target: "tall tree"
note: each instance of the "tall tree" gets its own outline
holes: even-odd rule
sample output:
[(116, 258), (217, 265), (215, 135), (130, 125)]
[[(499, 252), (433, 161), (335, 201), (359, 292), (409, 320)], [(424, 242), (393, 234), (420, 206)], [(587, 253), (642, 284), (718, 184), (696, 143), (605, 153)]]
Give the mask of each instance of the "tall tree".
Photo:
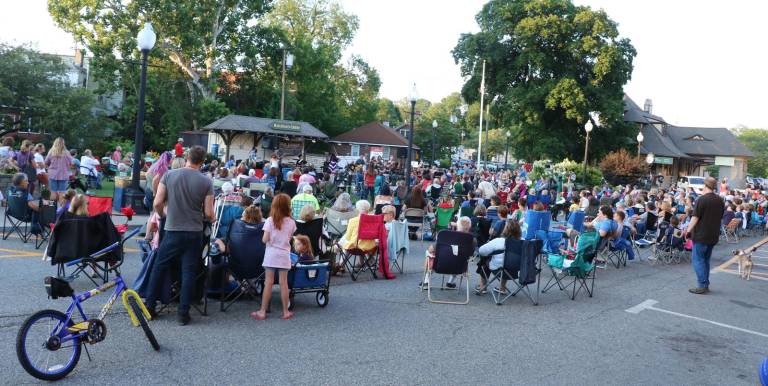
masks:
[(476, 16), (481, 32), (462, 35), (453, 51), (454, 58), (461, 67), (462, 76), (468, 77), (461, 94), (468, 102), (479, 100), (482, 62), (486, 61), (486, 101), (492, 101), (492, 112), (502, 126), (512, 128), (515, 152), (520, 158), (537, 159), (546, 156), (558, 159), (567, 156), (578, 158), (583, 151), (585, 134), (583, 126), (592, 110), (600, 113), (600, 124), (590, 136), (591, 148), (596, 153), (602, 153), (626, 144), (633, 133), (623, 122), (623, 86), (630, 79), (635, 50), (628, 39), (620, 37), (616, 23), (603, 11), (575, 5), (569, 0), (490, 0)]
[(349, 46), (358, 28), (358, 18), (348, 13), (336, 2), (325, 0), (278, 0), (265, 19), (265, 25), (283, 35), (285, 48), (295, 56), (294, 64), (287, 76), (289, 91), (286, 96), (286, 117), (310, 122), (331, 136), (335, 135), (375, 119), (377, 106), (377, 96), (381, 82), (377, 71), (361, 58), (353, 56), (345, 66), (341, 61), (344, 50)]
[(389, 122), (390, 127), (397, 127), (403, 123), (403, 117), (402, 117), (399, 109), (395, 105), (393, 101), (386, 98), (380, 98), (377, 103), (378, 105), (376, 115), (376, 120), (380, 122)]
[[(41, 130), (56, 136), (61, 136), (68, 140), (70, 145), (83, 146), (103, 139), (104, 130), (112, 125), (106, 118), (93, 115), (92, 111), (96, 104), (96, 98), (90, 90), (72, 86), (61, 56), (43, 54), (24, 46), (12, 46), (0, 44), (0, 105), (7, 106), (21, 111), (22, 119), (19, 125), (24, 128)], [(0, 125), (0, 136), (20, 126), (5, 120)]]
[(100, 70), (100, 79), (112, 79), (116, 73), (121, 73), (125, 63), (121, 60), (138, 56), (135, 39), (144, 22), (152, 22), (157, 35), (157, 44), (151, 55), (172, 61), (185, 75), (188, 82), (195, 92), (189, 95), (198, 94), (205, 98), (216, 98), (215, 81), (220, 68), (235, 66), (242, 56), (256, 57), (272, 32), (258, 26), (257, 21), (268, 9), (268, 0), (203, 0), (187, 1), (165, 0), (115, 0), (111, 1), (93, 0), (48, 0), (48, 9), (55, 22), (66, 31), (71, 33), (93, 53), (95, 67)]
[(744, 128), (736, 130), (738, 138), (747, 148), (753, 152), (753, 157), (748, 160), (748, 171), (752, 176), (764, 177), (768, 176), (768, 130), (755, 128)]

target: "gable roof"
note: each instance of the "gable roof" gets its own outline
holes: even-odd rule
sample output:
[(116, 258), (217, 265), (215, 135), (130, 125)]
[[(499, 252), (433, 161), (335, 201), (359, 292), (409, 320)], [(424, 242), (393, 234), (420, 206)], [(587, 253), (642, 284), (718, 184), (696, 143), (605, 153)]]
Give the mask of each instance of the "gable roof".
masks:
[[(277, 135), (284, 135), (323, 139), (327, 139), (328, 136), (308, 122), (294, 121), (265, 118), (237, 115), (228, 115), (217, 120), (203, 127), (202, 130), (211, 131), (229, 131), (240, 132), (263, 133)], [(282, 130), (280, 126), (286, 127)]]
[[(691, 158), (701, 156), (737, 156), (750, 157), (754, 155), (726, 128), (709, 128), (679, 127), (668, 124), (663, 118), (644, 111), (625, 93), (624, 98), (625, 107), (624, 112), (624, 121), (632, 123), (638, 123), (644, 139), (641, 145), (641, 152), (645, 154), (652, 153), (659, 156), (678, 158)], [(697, 139), (698, 135), (704, 139)]]
[(712, 128), (684, 127), (670, 126), (669, 135), (681, 150), (688, 154), (703, 155), (726, 156), (737, 156), (750, 157), (754, 154), (742, 144), (731, 131), (725, 128)]
[[(408, 141), (401, 134), (394, 129), (385, 126), (378, 122), (372, 122), (356, 128), (332, 138), (329, 142), (340, 143), (347, 143), (371, 145), (381, 145), (408, 148)], [(419, 149), (417, 145), (413, 145), (413, 149)]]
[[(644, 139), (641, 145), (641, 151), (645, 154), (652, 153), (658, 156), (678, 158), (690, 158), (686, 153), (677, 146), (669, 136), (664, 136), (651, 124), (643, 124), (641, 129)], [(669, 126), (667, 130), (669, 132)]]

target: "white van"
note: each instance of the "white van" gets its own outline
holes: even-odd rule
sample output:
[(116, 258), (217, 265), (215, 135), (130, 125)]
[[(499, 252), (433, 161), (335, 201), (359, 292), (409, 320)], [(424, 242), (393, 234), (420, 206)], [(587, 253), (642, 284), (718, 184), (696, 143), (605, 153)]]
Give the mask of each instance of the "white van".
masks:
[(678, 184), (679, 189), (680, 188), (686, 189), (691, 186), (696, 194), (702, 194), (703, 192), (705, 177), (697, 176), (684, 176), (679, 179)]

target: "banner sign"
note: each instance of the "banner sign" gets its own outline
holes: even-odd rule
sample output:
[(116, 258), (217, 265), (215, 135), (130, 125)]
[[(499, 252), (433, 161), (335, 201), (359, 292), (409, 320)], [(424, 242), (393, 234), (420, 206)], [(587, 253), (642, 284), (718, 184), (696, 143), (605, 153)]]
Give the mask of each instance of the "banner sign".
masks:
[(301, 131), (301, 125), (296, 123), (275, 121), (277, 122), (272, 122), (270, 126), (273, 130), (290, 131)]
[(673, 158), (669, 157), (658, 157), (658, 156), (654, 158), (654, 162), (655, 164), (672, 165), (673, 163)]

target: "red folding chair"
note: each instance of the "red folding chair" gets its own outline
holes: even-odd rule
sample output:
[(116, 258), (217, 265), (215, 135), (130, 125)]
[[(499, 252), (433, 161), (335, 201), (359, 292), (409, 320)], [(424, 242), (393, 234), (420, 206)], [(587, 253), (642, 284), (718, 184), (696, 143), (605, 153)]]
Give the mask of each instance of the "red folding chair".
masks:
[(355, 247), (344, 250), (342, 248), (343, 259), (343, 263), (346, 267), (353, 281), (364, 271), (369, 271), (375, 280), (377, 277), (377, 272), (379, 253), (378, 246), (374, 246), (371, 250), (364, 250), (358, 247), (361, 240), (374, 240), (377, 244), (381, 242), (379, 239), (379, 230), (383, 223), (383, 215), (369, 215), (361, 214), (359, 222), (357, 243)]
[(113, 213), (112, 204), (113, 206), (113, 198), (109, 197), (102, 197), (88, 196), (88, 213), (89, 217), (92, 217), (102, 213), (106, 213), (112, 216), (126, 217), (125, 223), (121, 224), (116, 224), (116, 228), (121, 235), (127, 230), (127, 224), (135, 213), (132, 208), (128, 207), (122, 209), (120, 213)]

